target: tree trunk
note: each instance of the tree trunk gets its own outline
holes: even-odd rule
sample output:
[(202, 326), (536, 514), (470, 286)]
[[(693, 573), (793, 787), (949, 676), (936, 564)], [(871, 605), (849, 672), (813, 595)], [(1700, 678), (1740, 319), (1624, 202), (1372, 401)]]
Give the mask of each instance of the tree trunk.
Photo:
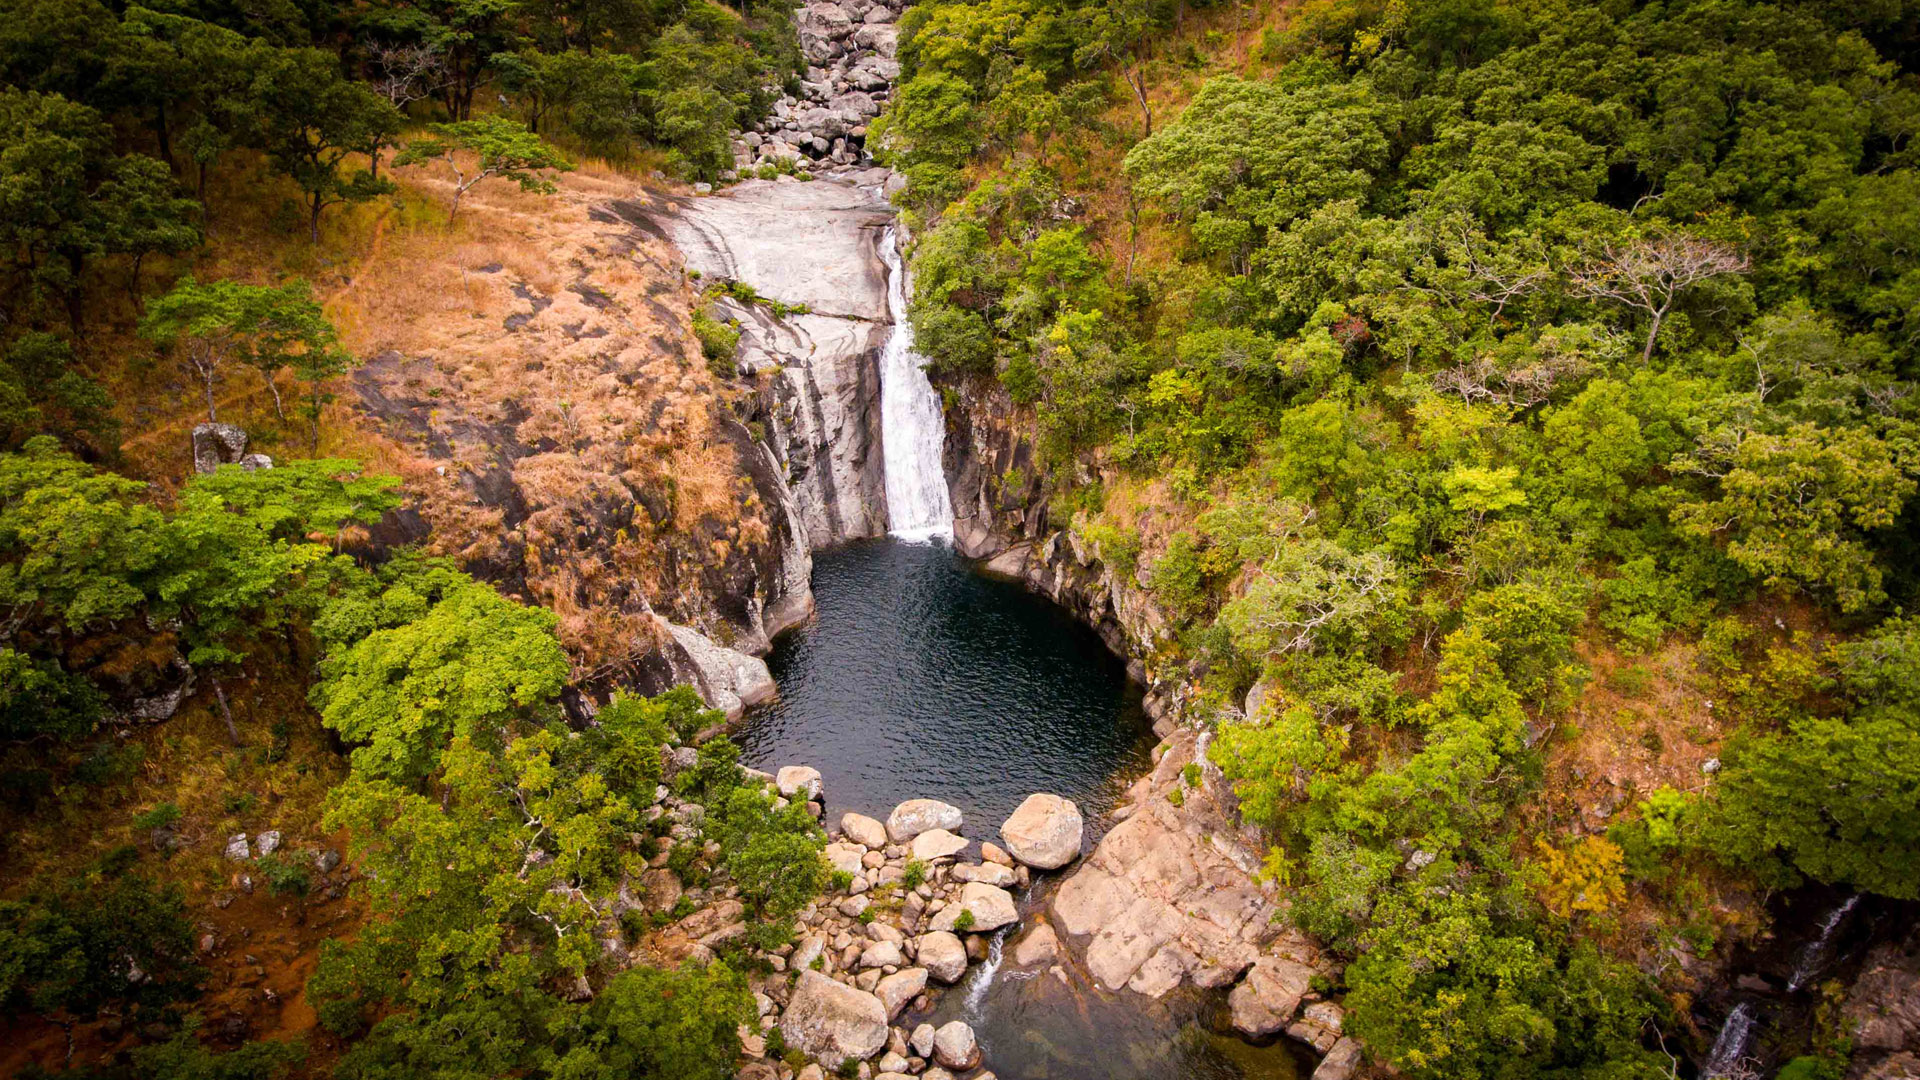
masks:
[(263, 370), (263, 377), (274, 401), (276, 418), (283, 426), (286, 422), (281, 396), (271, 370)]
[(218, 676), (214, 675), (210, 679), (215, 692), (216, 700), (229, 734), (232, 746), (238, 748), (244, 745), (239, 734), (221, 681)]
[(1653, 312), (1648, 336), (1645, 343), (1641, 359), (1643, 365), (1649, 362), (1656, 343), (1657, 336), (1662, 326), (1666, 309), (1662, 308)]
[(322, 197), (317, 191), (312, 197), (311, 218), (311, 238), (313, 245), (317, 248), (320, 244), (320, 221), (323, 205)]
[(1143, 74), (1136, 71), (1127, 71), (1123, 65), (1123, 76), (1134, 91), (1139, 105), (1142, 111), (1144, 127), (1143, 138), (1151, 137), (1153, 120), (1150, 106), (1144, 88)]
[(217, 368), (212, 358), (208, 357), (198, 365), (202, 376), (209, 423), (217, 423), (215, 396), (215, 387), (217, 372)]

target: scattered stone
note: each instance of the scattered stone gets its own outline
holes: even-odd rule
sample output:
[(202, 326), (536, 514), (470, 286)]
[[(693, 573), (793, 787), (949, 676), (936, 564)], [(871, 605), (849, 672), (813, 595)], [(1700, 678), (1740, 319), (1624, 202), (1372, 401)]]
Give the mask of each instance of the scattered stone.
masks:
[(965, 1021), (955, 1020), (944, 1025), (937, 1030), (934, 1037), (934, 1055), (941, 1064), (949, 1069), (968, 1070), (978, 1066), (981, 1056), (973, 1030)]
[(878, 850), (887, 846), (888, 841), (887, 832), (884, 824), (873, 818), (855, 813), (847, 813), (842, 816), (840, 824), (842, 832), (848, 840), (870, 849)]
[(329, 848), (315, 852), (314, 857), (314, 863), (317, 870), (323, 874), (329, 873), (340, 865), (342, 858), (341, 854), (338, 850)]
[(1014, 860), (1005, 850), (993, 843), (982, 841), (981, 850), (982, 859), (986, 862), (1000, 865), (1010, 868), (1014, 866)]
[(893, 967), (897, 968), (904, 964), (905, 958), (900, 946), (894, 942), (880, 941), (874, 943), (861, 952), (857, 965), (862, 969)]
[(889, 839), (896, 844), (908, 843), (921, 834), (938, 828), (955, 833), (963, 826), (963, 816), (959, 809), (943, 802), (925, 798), (906, 801), (895, 807), (886, 822), (886, 829)]
[(917, 938), (917, 960), (935, 980), (947, 984), (957, 983), (964, 976), (968, 966), (968, 960), (964, 946), (956, 935), (947, 931), (934, 931)]
[(195, 472), (203, 474), (214, 473), (222, 464), (238, 464), (245, 455), (248, 437), (244, 430), (234, 425), (221, 423), (205, 423), (192, 428), (191, 443)]
[(267, 856), (277, 850), (281, 843), (281, 833), (276, 830), (268, 830), (258, 835), (255, 839), (255, 848), (257, 856)]
[(913, 858), (928, 862), (953, 856), (966, 848), (968, 841), (963, 838), (943, 829), (933, 829), (916, 836), (912, 841), (910, 847)]
[(1048, 793), (1037, 793), (1028, 797), (1003, 824), (1000, 831), (1008, 852), (1019, 862), (1040, 869), (1052, 870), (1064, 866), (1079, 855), (1084, 832), (1084, 820), (1077, 806), (1070, 800)]
[(886, 1044), (888, 1032), (888, 1012), (878, 997), (837, 982), (815, 971), (802, 971), (780, 1025), (785, 1042), (829, 1068), (838, 1068), (844, 1059), (863, 1061), (877, 1054)]
[(868, 853), (864, 847), (855, 844), (841, 843), (831, 843), (826, 846), (824, 855), (835, 870), (851, 874), (859, 874), (864, 868), (864, 858)]
[(793, 798), (803, 795), (808, 800), (816, 799), (821, 795), (822, 787), (821, 775), (818, 770), (807, 766), (787, 766), (778, 770), (775, 780), (775, 786), (782, 796)]
[(227, 859), (234, 861), (245, 861), (252, 856), (247, 834), (239, 833), (230, 837), (224, 849), (224, 854)]
[(934, 1026), (929, 1023), (920, 1023), (907, 1039), (916, 1056), (927, 1058), (933, 1056), (936, 1033)]

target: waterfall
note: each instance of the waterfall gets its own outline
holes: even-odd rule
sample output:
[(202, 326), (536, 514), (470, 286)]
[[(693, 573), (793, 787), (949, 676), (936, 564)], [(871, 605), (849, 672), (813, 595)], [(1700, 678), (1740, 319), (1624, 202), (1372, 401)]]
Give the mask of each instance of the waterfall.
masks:
[(979, 1027), (983, 1018), (982, 1009), (987, 993), (1002, 962), (1004, 941), (1013, 928), (1012, 924), (997, 931), (990, 940), (988, 958), (974, 968), (964, 998), (967, 1016), (972, 1024)]
[(1716, 1080), (1730, 1076), (1745, 1055), (1749, 1045), (1756, 1019), (1750, 1002), (1739, 1002), (1730, 1012), (1716, 1038), (1701, 1073), (1703, 1080)]
[(944, 413), (940, 396), (933, 388), (914, 349), (913, 332), (907, 316), (907, 279), (894, 228), (887, 227), (879, 248), (888, 270), (887, 305), (894, 327), (883, 349), (880, 368), (884, 471), (890, 534), (906, 539), (923, 540), (951, 536), (953, 516), (943, 469)]
[(1840, 925), (1859, 902), (1860, 894), (1851, 895), (1822, 921), (1819, 934), (1803, 948), (1786, 988), (1788, 993), (1796, 992), (1813, 976), (1826, 961), (1832, 939)]

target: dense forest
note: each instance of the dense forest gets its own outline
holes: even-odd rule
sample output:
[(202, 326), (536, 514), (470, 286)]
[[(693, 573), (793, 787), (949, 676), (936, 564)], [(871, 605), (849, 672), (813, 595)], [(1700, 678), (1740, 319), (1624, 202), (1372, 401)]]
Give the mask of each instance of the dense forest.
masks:
[[(1810, 882), (1901, 902), (1920, 896), (1920, 456), (1920, 9), (1901, 0), (1296, 0), (920, 0), (900, 18), (899, 80), (866, 148), (907, 181), (893, 200), (913, 230), (911, 321), (955, 426), (968, 401), (1004, 395), (1039, 449), (1033, 468), (994, 478), (1007, 504), (1033, 503), (1165, 618), (1152, 674), (1180, 681), (1297, 925), (1341, 959), (1346, 1025), (1374, 1061), (1410, 1077), (1674, 1077), (1700, 1041), (1673, 955), (1708, 959), (1754, 937), (1766, 896)], [(381, 532), (405, 498), (340, 424), (340, 386), (360, 364), (322, 295), (380, 242), (360, 210), (448, 229), (483, 179), (539, 196), (587, 159), (637, 180), (731, 181), (734, 129), (751, 129), (808, 68), (785, 0), (158, 0), (15, 0), (0, 33), (0, 823), (0, 1010), (15, 1031), (63, 1031), (70, 1075), (107, 1078), (732, 1077), (757, 1005), (746, 974), (838, 876), (815, 816), (750, 779), (695, 692), (616, 696), (585, 725), (561, 709), (575, 671), (553, 613)], [(264, 799), (304, 808), (308, 830), (347, 852), (280, 849), (280, 832), (237, 835), (249, 897), (340, 896), (356, 907), (303, 973), (315, 1031), (304, 1043), (211, 1029), (202, 1003), (220, 987), (188, 892), (227, 879), (218, 845), (253, 822)], [(150, 425), (230, 419), (237, 386), (275, 467), (160, 476), (136, 441)], [(751, 929), (694, 963), (609, 963), (626, 943), (686, 916), (709, 887), (743, 901)], [(1851, 1046), (1824, 1012), (1782, 1076), (1840, 1078)], [(1618, 760), (1642, 780), (1596, 816), (1583, 763)], [(690, 893), (661, 912), (628, 902), (626, 883), (665, 867)], [(432, 171), (445, 202), (402, 190), (398, 170)], [(120, 1049), (76, 1062), (76, 1038)]]
[[(913, 317), (923, 351), (951, 391), (990, 381), (1030, 413), (1041, 443), (1036, 474), (1000, 478), (1150, 594), (1179, 630), (1162, 665), (1197, 677), (1219, 719), (1211, 754), (1272, 842), (1266, 873), (1293, 894), (1292, 920), (1344, 955), (1348, 1026), (1376, 1057), (1414, 1076), (1668, 1075), (1665, 1041), (1685, 1012), (1658, 974), (1675, 945), (1705, 957), (1727, 933), (1725, 890), (1819, 882), (1894, 898), (1920, 897), (1920, 625), (1913, 621), (1917, 231), (1913, 11), (1899, 4), (1308, 0), (1265, 22), (1240, 9), (1157, 3), (920, 3), (902, 40), (904, 83), (879, 145), (912, 182), (901, 201), (920, 224)], [(1553, 761), (1576, 755), (1615, 710), (1643, 730), (1620, 756), (1662, 754), (1660, 712), (1635, 706), (1674, 686), (1676, 670), (1706, 693), (1687, 736), (1721, 751), (1638, 791), (1600, 832), (1586, 825)], [(1834, 1038), (1795, 1064), (1795, 1076), (1840, 1075), (1847, 1050)]]

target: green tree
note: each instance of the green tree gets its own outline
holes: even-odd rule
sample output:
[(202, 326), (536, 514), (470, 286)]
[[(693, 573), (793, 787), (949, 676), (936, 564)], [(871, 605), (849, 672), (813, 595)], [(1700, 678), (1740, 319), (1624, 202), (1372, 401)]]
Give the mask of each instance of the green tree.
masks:
[(399, 131), (400, 115), (392, 104), (365, 84), (344, 78), (334, 55), (317, 49), (286, 49), (270, 54), (254, 74), (246, 99), (255, 139), (264, 147), (277, 169), (289, 178), (306, 194), (312, 243), (319, 245), (321, 215), (328, 206), (369, 200), (394, 191), (392, 184), (375, 176), (370, 169), (349, 170), (349, 159), (356, 154), (371, 157)]
[[(488, 178), (497, 176), (517, 183), (523, 191), (550, 194), (557, 190), (551, 180), (542, 175), (546, 170), (571, 171), (572, 164), (524, 126), (497, 115), (479, 119), (431, 126), (429, 135), (415, 139), (392, 161), (396, 168), (432, 160), (443, 161), (454, 176), (454, 189), (449, 216), (449, 225), (455, 220), (461, 199), (469, 189)], [(477, 159), (469, 173), (457, 154), (471, 152)]]

